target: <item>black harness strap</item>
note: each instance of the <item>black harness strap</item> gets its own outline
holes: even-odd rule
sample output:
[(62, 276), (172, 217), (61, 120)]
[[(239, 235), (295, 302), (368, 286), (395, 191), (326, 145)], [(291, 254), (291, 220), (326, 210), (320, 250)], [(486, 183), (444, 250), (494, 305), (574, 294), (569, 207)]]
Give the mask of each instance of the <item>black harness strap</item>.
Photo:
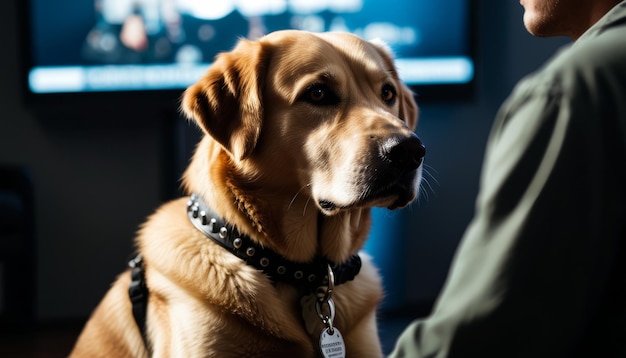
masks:
[(149, 292), (146, 285), (145, 278), (145, 272), (141, 255), (139, 254), (130, 260), (128, 264), (131, 269), (131, 282), (129, 286), (129, 295), (132, 305), (132, 311), (134, 319), (139, 329), (149, 356), (151, 355), (151, 346), (147, 335), (146, 328), (147, 309)]

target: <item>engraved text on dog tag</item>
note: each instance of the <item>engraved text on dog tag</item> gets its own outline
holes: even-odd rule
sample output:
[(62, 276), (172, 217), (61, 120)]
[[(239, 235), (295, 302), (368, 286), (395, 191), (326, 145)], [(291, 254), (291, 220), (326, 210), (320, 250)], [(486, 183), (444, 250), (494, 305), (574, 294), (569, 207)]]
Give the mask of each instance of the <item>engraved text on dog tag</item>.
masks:
[(330, 334), (331, 328), (325, 328), (322, 332), (320, 336), (320, 346), (321, 352), (324, 358), (345, 358), (346, 353), (345, 344), (343, 338), (341, 334), (337, 328), (332, 328), (333, 334)]

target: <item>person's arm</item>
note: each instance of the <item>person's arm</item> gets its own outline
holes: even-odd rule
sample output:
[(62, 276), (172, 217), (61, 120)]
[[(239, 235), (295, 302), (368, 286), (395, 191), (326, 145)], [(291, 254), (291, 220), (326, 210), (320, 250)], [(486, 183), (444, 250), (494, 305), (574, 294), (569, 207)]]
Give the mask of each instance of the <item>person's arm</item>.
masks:
[(536, 77), (521, 84), (511, 99), (501, 109), (488, 144), (475, 216), (465, 234), (455, 258), (448, 280), (431, 316), (408, 327), (399, 339), (391, 357), (431, 358), (478, 357), (572, 357), (592, 320), (598, 313), (620, 243), (623, 211), (612, 210), (618, 184), (607, 160), (606, 145), (602, 125), (588, 125), (598, 120), (591, 97), (580, 93), (563, 93), (560, 84)]

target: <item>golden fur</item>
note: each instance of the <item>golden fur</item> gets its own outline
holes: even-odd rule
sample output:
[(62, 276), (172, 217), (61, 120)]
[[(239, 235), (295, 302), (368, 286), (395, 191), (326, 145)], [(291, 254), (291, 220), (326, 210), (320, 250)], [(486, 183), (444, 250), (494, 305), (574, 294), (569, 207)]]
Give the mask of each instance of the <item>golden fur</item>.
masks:
[[(242, 40), (233, 51), (219, 55), (204, 77), (185, 92), (181, 108), (205, 131), (184, 177), (185, 190), (197, 193), (222, 217), (257, 242), (294, 261), (308, 262), (319, 255), (341, 264), (362, 248), (370, 226), (370, 207), (375, 206), (394, 208), (407, 205), (416, 195), (422, 168), (412, 168), (408, 179), (377, 195), (372, 183), (372, 158), (380, 155), (380, 143), (387, 138), (411, 138), (417, 121), (417, 108), (410, 90), (399, 81), (390, 53), (383, 46), (346, 34), (315, 34), (296, 31), (280, 31), (255, 41)], [(135, 242), (144, 259), (149, 296), (147, 330), (154, 357), (319, 357), (318, 338), (323, 326), (312, 307), (301, 307), (299, 289), (287, 284), (271, 282), (266, 276), (211, 241), (191, 225), (186, 214), (186, 197), (164, 204), (143, 225)], [(72, 352), (72, 357), (147, 357), (147, 353), (132, 314), (128, 296), (129, 272), (122, 273), (89, 319)], [(383, 295), (380, 279), (371, 262), (364, 255), (362, 270), (354, 280), (336, 287), (332, 297), (336, 306), (335, 326), (343, 333), (348, 357), (382, 357), (376, 326), (375, 310)]]

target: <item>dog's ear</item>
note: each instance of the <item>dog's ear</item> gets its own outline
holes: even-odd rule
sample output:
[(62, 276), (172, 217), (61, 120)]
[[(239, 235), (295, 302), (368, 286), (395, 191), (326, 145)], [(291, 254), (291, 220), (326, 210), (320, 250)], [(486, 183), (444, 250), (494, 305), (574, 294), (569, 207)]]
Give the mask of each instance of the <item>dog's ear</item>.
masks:
[(399, 103), (400, 107), (399, 112), (399, 117), (405, 121), (411, 130), (415, 130), (418, 122), (419, 109), (415, 100), (413, 92), (403, 83), (401, 83)]
[(255, 147), (261, 131), (263, 116), (262, 91), (265, 69), (263, 47), (260, 43), (242, 39), (232, 51), (218, 55), (206, 74), (195, 84), (191, 86), (185, 91), (182, 102), (182, 109), (186, 116), (196, 121), (201, 128), (218, 142), (237, 159), (241, 160), (249, 156)]
[[(419, 110), (415, 100), (413, 92), (405, 84), (398, 80), (400, 83), (399, 94), (398, 92), (400, 109), (399, 110), (399, 117), (406, 122), (408, 127), (415, 131), (418, 118)], [(395, 73), (394, 54), (391, 48), (383, 41), (379, 39), (374, 39), (370, 41), (379, 52), (389, 67), (394, 69)]]

